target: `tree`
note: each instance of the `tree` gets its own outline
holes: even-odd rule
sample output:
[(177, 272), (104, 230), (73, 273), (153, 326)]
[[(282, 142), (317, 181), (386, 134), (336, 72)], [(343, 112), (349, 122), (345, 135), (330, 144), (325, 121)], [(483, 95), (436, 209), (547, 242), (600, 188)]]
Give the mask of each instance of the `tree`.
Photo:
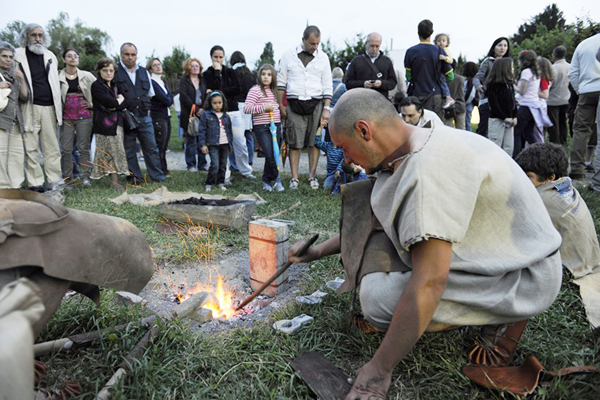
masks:
[(258, 70), (261, 65), (266, 64), (270, 64), (274, 66), (275, 66), (274, 55), (274, 51), (273, 46), (271, 42), (267, 42), (262, 53), (259, 58), (255, 63), (255, 70)]
[(517, 46), (527, 39), (531, 38), (537, 34), (541, 26), (545, 27), (546, 32), (557, 29), (561, 30), (565, 28), (566, 24), (566, 20), (563, 16), (563, 12), (559, 10), (556, 4), (551, 4), (544, 9), (542, 13), (538, 14), (530, 19), (527, 23), (521, 25), (518, 29), (518, 31), (511, 39)]
[(183, 71), (182, 69), (184, 61), (189, 58), (190, 58), (190, 54), (186, 51), (184, 47), (174, 46), (172, 50), (172, 54), (165, 57), (163, 61), (163, 67), (165, 78), (170, 79), (178, 79), (182, 77)]
[(16, 20), (7, 24), (7, 25), (0, 33), (0, 40), (5, 41), (11, 44), (15, 47), (19, 47), (19, 40), (20, 34), (26, 24), (22, 21)]
[(81, 20), (76, 19), (74, 25), (70, 26), (69, 21), (69, 17), (67, 13), (61, 12), (56, 18), (49, 21), (46, 31), (51, 39), (49, 50), (55, 54), (60, 61), (59, 62), (62, 66), (62, 53), (68, 48), (74, 48), (78, 53), (80, 58), (79, 67), (84, 70), (93, 70), (98, 59), (107, 55), (103, 48), (110, 44), (111, 40), (110, 36), (105, 32), (99, 29), (87, 27)]
[(345, 40), (346, 47), (340, 50), (336, 50), (332, 45), (329, 38), (323, 45), (323, 51), (328, 55), (332, 69), (339, 66), (342, 70), (346, 71), (348, 65), (354, 57), (365, 52), (366, 50), (366, 45), (363, 33), (358, 33), (353, 41)]

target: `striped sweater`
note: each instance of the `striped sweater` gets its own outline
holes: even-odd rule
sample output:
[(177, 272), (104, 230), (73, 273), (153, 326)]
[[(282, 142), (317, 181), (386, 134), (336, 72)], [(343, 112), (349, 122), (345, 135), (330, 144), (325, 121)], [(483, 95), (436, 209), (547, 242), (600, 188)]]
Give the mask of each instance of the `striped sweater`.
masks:
[(273, 115), (274, 122), (278, 123), (281, 122), (279, 107), (277, 100), (270, 88), (265, 87), (265, 89), (267, 96), (265, 96), (259, 86), (255, 84), (249, 91), (247, 95), (243, 112), (247, 114), (252, 114), (253, 125), (270, 124), (270, 116), (268, 112), (265, 112), (265, 104), (272, 104), (274, 108)]

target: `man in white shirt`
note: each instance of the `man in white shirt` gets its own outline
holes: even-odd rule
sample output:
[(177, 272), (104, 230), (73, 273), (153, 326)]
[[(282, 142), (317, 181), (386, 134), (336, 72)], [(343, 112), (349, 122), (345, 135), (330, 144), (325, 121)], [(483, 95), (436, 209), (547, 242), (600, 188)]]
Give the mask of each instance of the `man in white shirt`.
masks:
[[(584, 179), (584, 163), (587, 146), (596, 117), (596, 110), (599, 104), (600, 88), (600, 64), (596, 59), (596, 54), (600, 45), (600, 34), (597, 34), (579, 43), (572, 58), (568, 76), (574, 89), (579, 96), (575, 116), (573, 130), (573, 139), (571, 143), (571, 152), (570, 156), (571, 168), (569, 176), (573, 179)], [(600, 176), (595, 175), (592, 181), (592, 187), (597, 187), (600, 191)], [(600, 174), (600, 159), (594, 159), (594, 167), (596, 174)], [(600, 155), (600, 150), (597, 146), (596, 155)]]
[[(319, 151), (314, 145), (316, 132), (320, 125), (326, 126), (330, 116), (330, 104), (333, 90), (330, 63), (327, 55), (318, 49), (320, 42), (320, 30), (315, 26), (308, 26), (304, 32), (301, 45), (284, 53), (280, 61), (277, 79), (278, 93), (278, 100), (282, 118), (286, 120), (286, 141), (289, 147), (290, 165), (292, 178), (289, 185), (290, 189), (297, 189), (299, 184), (298, 175), (298, 169), (301, 149), (308, 146), (309, 164), (309, 170), (308, 181), (312, 189), (319, 189), (319, 184), (316, 177), (316, 168), (318, 163)], [(287, 98), (287, 107), (283, 106), (284, 93)]]

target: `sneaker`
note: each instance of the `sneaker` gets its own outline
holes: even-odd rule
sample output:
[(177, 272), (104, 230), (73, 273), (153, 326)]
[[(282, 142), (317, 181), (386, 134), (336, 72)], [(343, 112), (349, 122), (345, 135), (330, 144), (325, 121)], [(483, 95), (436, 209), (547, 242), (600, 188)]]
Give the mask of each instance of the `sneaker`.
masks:
[(289, 188), (292, 189), (298, 189), (299, 183), (298, 179), (292, 178), (289, 183)]
[(256, 179), (256, 176), (252, 174), (247, 174), (249, 175), (243, 175), (244, 178), (250, 179), (254, 180), (252, 179)]
[(192, 173), (198, 172), (198, 169), (195, 167), (190, 167), (187, 170), (190, 172), (194, 172)]
[(82, 181), (82, 186), (88, 188), (92, 187), (90, 179), (86, 178), (85, 177)]
[(224, 185), (226, 184), (219, 184), (218, 187), (220, 189), (223, 191), (227, 190), (226, 186)]
[(446, 109), (450, 107), (455, 104), (455, 100), (451, 98), (449, 100), (448, 98), (443, 106), (443, 109)]
[(212, 185), (205, 185), (205, 192), (210, 192), (212, 189)]
[(278, 192), (283, 192), (284, 190), (284, 188), (281, 182), (279, 181), (278, 181), (274, 184), (273, 189)]
[(262, 188), (263, 190), (268, 192), (272, 192), (273, 189), (270, 184), (266, 182), (262, 182)]
[(232, 185), (232, 181), (230, 179), (226, 179), (224, 183), (225, 186), (230, 186)]
[(314, 190), (320, 189), (319, 188), (319, 184), (317, 178), (309, 178), (308, 180), (310, 187)]

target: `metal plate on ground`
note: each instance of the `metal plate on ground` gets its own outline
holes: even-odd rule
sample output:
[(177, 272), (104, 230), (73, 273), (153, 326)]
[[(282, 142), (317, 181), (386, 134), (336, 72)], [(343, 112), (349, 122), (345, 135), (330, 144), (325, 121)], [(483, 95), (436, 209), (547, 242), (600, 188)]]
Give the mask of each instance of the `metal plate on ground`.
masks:
[(289, 362), (292, 367), (301, 377), (314, 393), (322, 400), (336, 400), (343, 399), (350, 390), (352, 386), (348, 383), (348, 377), (320, 353), (313, 351), (301, 355)]

